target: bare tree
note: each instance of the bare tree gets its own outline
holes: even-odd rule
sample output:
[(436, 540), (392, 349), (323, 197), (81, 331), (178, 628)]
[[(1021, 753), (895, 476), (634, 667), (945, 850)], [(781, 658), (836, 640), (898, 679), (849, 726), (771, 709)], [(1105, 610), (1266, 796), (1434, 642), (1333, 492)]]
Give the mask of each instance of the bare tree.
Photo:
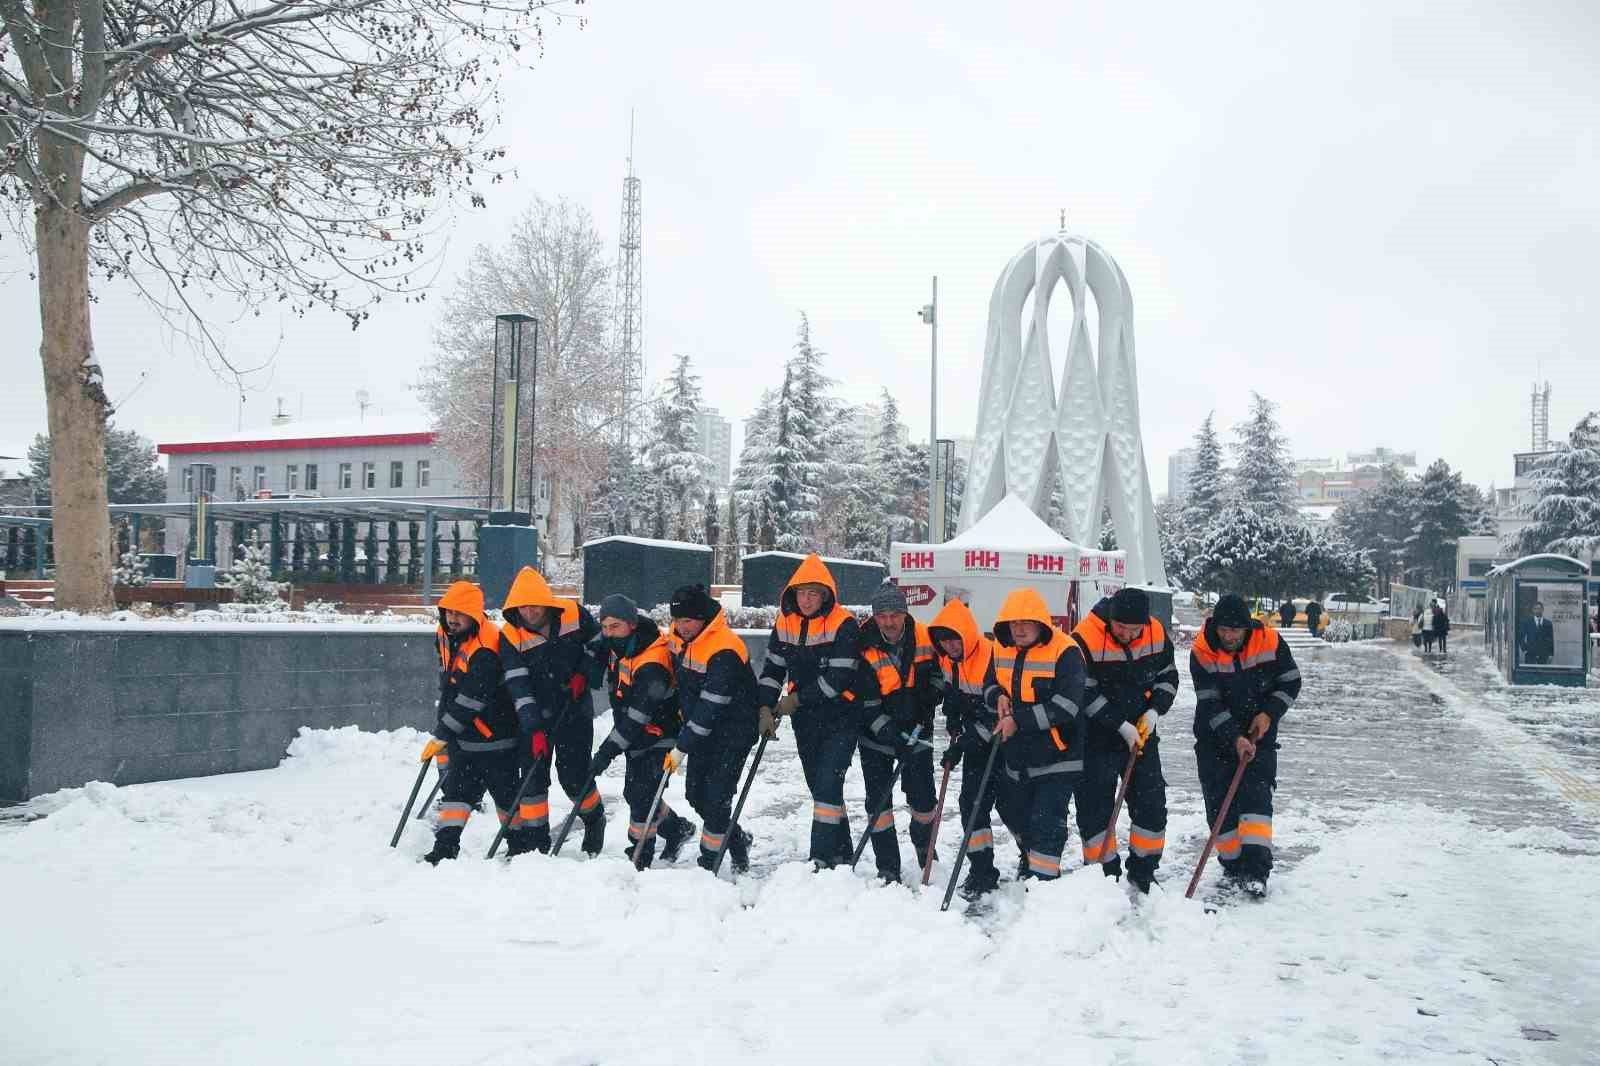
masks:
[[(358, 325), (385, 294), (408, 290), (412, 271), (429, 257), (427, 208), (489, 174), (504, 151), (487, 146), (500, 65), (522, 46), (540, 41), (540, 17), (550, 5), (538, 0), (489, 0), (0, 0), (0, 198), (37, 261), (58, 567), (57, 603), (91, 610), (111, 605), (111, 548), (105, 492), (105, 398), (90, 329), (91, 278), (128, 281), (165, 311), (186, 317), (206, 345), (204, 302), (220, 300), (233, 314), (279, 303), (301, 314), (316, 306), (341, 312)], [(218, 344), (207, 345), (220, 371), (238, 373)]]
[(519, 463), (533, 462), (550, 483), (551, 537), (556, 535), (561, 514), (580, 526), (589, 498), (607, 471), (606, 430), (623, 404), (624, 381), (617, 354), (608, 343), (611, 263), (607, 248), (587, 210), (564, 199), (552, 203), (536, 197), (501, 245), (479, 245), (449, 296), (435, 331), (435, 357), (425, 369), (416, 389), (434, 418), (440, 442), (453, 454), (467, 483), (481, 487), (487, 474), (495, 314), (523, 312), (539, 319), (536, 438), (530, 445), (525, 432), (519, 441)]

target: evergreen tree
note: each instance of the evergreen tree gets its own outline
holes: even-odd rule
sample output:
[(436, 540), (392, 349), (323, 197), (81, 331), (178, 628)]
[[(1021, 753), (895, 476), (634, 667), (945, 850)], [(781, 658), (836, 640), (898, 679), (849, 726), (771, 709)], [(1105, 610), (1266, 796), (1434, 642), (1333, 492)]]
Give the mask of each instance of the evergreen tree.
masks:
[(305, 536), (309, 529), (309, 524), (303, 521), (297, 521), (294, 525), (290, 563), (290, 572), (296, 575), (304, 574), (306, 564), (305, 551)]
[(1457, 541), (1471, 529), (1469, 519), (1463, 506), (1461, 476), (1442, 459), (1430, 465), (1418, 484), (1410, 534), (1406, 537), (1404, 551), (1408, 575), (1413, 575), (1413, 583), (1440, 591), (1454, 582)]
[(16, 526), (10, 526), (7, 531), (6, 542), (5, 569), (8, 571), (21, 568), (21, 530)]
[(762, 500), (763, 541), (767, 541), (766, 528), (770, 525), (772, 532), (771, 541), (781, 550), (798, 552), (808, 541), (797, 529), (791, 513), (790, 501), (805, 494), (799, 449), (795, 445), (791, 426), (794, 419), (792, 367), (786, 369), (776, 412), (777, 424), (764, 479), (765, 494)]
[(419, 579), (422, 557), (419, 534), (417, 523), (408, 521), (408, 529), (406, 563), (406, 583), (412, 585), (417, 584)]
[(246, 537), (246, 528), (244, 522), (233, 522), (231, 526), (231, 556), (234, 561), (241, 559), (247, 542)]
[(449, 569), (449, 575), (452, 580), (459, 579), (463, 575), (464, 563), (461, 530), (459, 521), (453, 523), (452, 544), (452, 551)]
[[(119, 429), (107, 423), (105, 444), (108, 503), (157, 503), (166, 499), (167, 473), (162, 467), (154, 444), (134, 431)], [(51, 504), (51, 445), (49, 436), (39, 433), (28, 448), (29, 479), (37, 504)]]
[(1185, 516), (1186, 511), (1184, 503), (1169, 496), (1156, 507), (1157, 528), (1164, 568), (1172, 585), (1180, 589), (1191, 589), (1192, 585), (1187, 575), (1187, 569), (1191, 552), (1190, 542), (1194, 531), (1189, 526)]
[(38, 554), (38, 547), (36, 529), (32, 526), (28, 526), (23, 532), (21, 547), (20, 569), (33, 570), (37, 566)]
[(746, 513), (746, 529), (744, 545), (747, 551), (752, 552), (758, 550), (759, 534), (756, 506), (751, 506)]
[(812, 343), (808, 317), (802, 312), (793, 352), (786, 367), (785, 388), (780, 394), (779, 440), (774, 448), (787, 452), (780, 461), (775, 455), (774, 466), (782, 464), (787, 480), (780, 493), (775, 485), (772, 515), (782, 550), (801, 551), (815, 540), (820, 515), (822, 487), (828, 475), (828, 450), (825, 439), (837, 420), (838, 406), (829, 393), (834, 382), (821, 371), (825, 354)]
[(113, 576), (115, 584), (133, 587), (142, 587), (148, 585), (149, 579), (148, 564), (135, 545), (120, 556), (118, 567), (114, 568)]
[(589, 505), (590, 516), (597, 524), (591, 528), (604, 531), (604, 535), (631, 535), (643, 527), (647, 509), (646, 476), (638, 461), (637, 453), (630, 447), (617, 441), (608, 448), (606, 470)]
[(659, 540), (665, 539), (667, 535), (667, 522), (665, 508), (665, 499), (662, 487), (658, 484), (655, 490), (655, 502), (652, 532), (652, 538)]
[[(925, 451), (920, 455), (908, 444), (898, 402), (887, 388), (882, 388), (878, 402), (880, 422), (872, 442), (871, 467), (872, 493), (858, 500), (870, 516), (881, 516), (882, 529), (875, 538), (879, 556), (888, 540), (916, 540), (926, 520), (926, 474)], [(930, 534), (926, 540), (940, 540)]]
[[(282, 571), (284, 558), (283, 554), (284, 538), (283, 532), (284, 526), (281, 514), (274, 513), (271, 517), (269, 528), (270, 532), (268, 546), (269, 560), (273, 573), (278, 573)], [(252, 533), (252, 540), (257, 535)]]
[(1209, 524), (1224, 507), (1226, 499), (1226, 476), (1222, 463), (1222, 446), (1214, 426), (1214, 414), (1209, 412), (1194, 437), (1195, 457), (1188, 484), (1188, 493), (1182, 503), (1185, 522), (1190, 529), (1197, 531)]
[(759, 502), (768, 498), (767, 471), (772, 446), (775, 441), (779, 392), (770, 388), (763, 391), (750, 418), (745, 423), (745, 430), (739, 459), (734, 471), (732, 486), (734, 495), (753, 518), (759, 508)]
[(367, 522), (363, 547), (364, 556), (363, 580), (367, 583), (372, 584), (377, 583), (378, 547), (378, 538), (376, 530), (376, 523)]
[(269, 549), (260, 545), (258, 535), (252, 533), (248, 542), (244, 547), (241, 557), (230, 570), (218, 576), (218, 584), (233, 589), (235, 602), (255, 604), (263, 604), (281, 600), (283, 593), (287, 586), (273, 580)]
[(385, 560), (384, 579), (385, 583), (399, 583), (402, 577), (399, 542), (398, 523), (390, 520), (387, 524), (387, 542)]
[(1285, 518), (1296, 515), (1296, 482), (1287, 442), (1275, 415), (1276, 405), (1252, 391), (1251, 411), (1246, 421), (1235, 428), (1234, 450), (1237, 462), (1233, 474), (1234, 495), (1244, 507), (1269, 517)]
[(1098, 549), (1104, 551), (1113, 551), (1117, 549), (1114, 521), (1108, 506), (1103, 505), (1098, 540)]
[(1397, 571), (1401, 567), (1406, 539), (1410, 536), (1417, 504), (1418, 482), (1410, 479), (1395, 464), (1386, 464), (1381, 470), (1377, 484), (1340, 504), (1332, 519), (1333, 528), (1343, 540), (1363, 551), (1375, 569), (1378, 595), (1386, 596)]
[(327, 545), (327, 555), (326, 570), (331, 581), (340, 581), (343, 568), (341, 557), (341, 523), (337, 520), (333, 520), (326, 523)]
[(704, 517), (703, 522), (704, 543), (716, 550), (720, 540), (720, 519), (718, 503), (714, 486), (707, 486), (702, 512)]
[(1511, 542), (1521, 555), (1549, 552), (1580, 556), (1600, 551), (1600, 410), (1585, 416), (1570, 433), (1568, 440), (1557, 445), (1553, 453), (1538, 461), (1532, 472), (1535, 500), (1525, 508), (1529, 522)]
[(709, 462), (699, 449), (697, 417), (702, 401), (700, 377), (692, 371), (690, 357), (679, 353), (676, 357), (661, 401), (656, 405), (654, 426), (650, 443), (645, 452), (645, 465), (650, 481), (663, 496), (667, 512), (676, 516), (674, 535), (681, 540), (696, 539), (690, 526), (704, 497)]
[(766, 501), (761, 501), (760, 522), (757, 544), (760, 551), (771, 551), (775, 550), (777, 538), (777, 531), (770, 512), (769, 505)]
[(339, 520), (340, 538), (341, 544), (339, 562), (338, 580), (342, 583), (353, 583), (356, 564), (356, 522), (351, 519)]

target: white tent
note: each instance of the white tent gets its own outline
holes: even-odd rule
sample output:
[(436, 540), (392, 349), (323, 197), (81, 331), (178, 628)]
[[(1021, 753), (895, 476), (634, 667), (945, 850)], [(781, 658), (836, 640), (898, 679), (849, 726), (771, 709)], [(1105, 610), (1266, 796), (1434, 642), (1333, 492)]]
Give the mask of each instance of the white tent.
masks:
[(964, 533), (943, 544), (892, 543), (890, 554), (890, 577), (906, 591), (913, 616), (926, 624), (950, 598), (960, 598), (970, 606), (980, 625), (988, 631), (1007, 593), (1027, 585), (1039, 590), (1060, 625), (1074, 625), (1082, 611), (1125, 583), (1126, 559), (1124, 551), (1103, 552), (1076, 544), (1049, 527), (1016, 495), (1007, 495)]

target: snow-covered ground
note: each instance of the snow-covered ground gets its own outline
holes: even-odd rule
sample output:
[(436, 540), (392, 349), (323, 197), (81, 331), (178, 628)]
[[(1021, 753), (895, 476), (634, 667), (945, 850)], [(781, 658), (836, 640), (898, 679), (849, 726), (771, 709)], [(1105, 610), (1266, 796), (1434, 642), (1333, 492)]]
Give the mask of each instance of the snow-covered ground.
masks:
[[(1285, 727), (1275, 828), (1281, 859), (1270, 899), (1207, 911), (1181, 893), (1205, 835), (1187, 738), (1194, 703), (1187, 687), (1164, 728), (1172, 813), (1164, 890), (1138, 904), (1093, 870), (1027, 891), (1009, 883), (983, 915), (939, 912), (939, 888), (880, 887), (866, 869), (813, 874), (803, 861), (810, 808), (788, 734), (770, 753), (750, 799), (757, 871), (738, 883), (714, 882), (691, 862), (636, 874), (621, 857), (620, 767), (601, 780), (612, 821), (606, 856), (482, 862), (493, 819), (475, 818), (466, 835), (472, 858), (434, 870), (415, 861), (429, 843), (424, 823), (414, 822), (396, 852), (385, 846), (416, 766), (419, 734), (304, 733), (278, 770), (123, 788), (95, 785), (35, 801), (0, 828), (0, 876), (7, 918), (0, 959), (0, 1060), (8, 1064), (165, 1063), (515, 1064), (788, 1062), (943, 1063), (1066, 1061), (1089, 1063), (1593, 1063), (1600, 1060), (1600, 743), (1600, 693), (1509, 693), (1462, 647), (1444, 667), (1392, 649), (1347, 645), (1303, 655), (1307, 691)], [(952, 789), (940, 846), (951, 857), (958, 837)], [(851, 772), (852, 819), (859, 828), (860, 779)]]

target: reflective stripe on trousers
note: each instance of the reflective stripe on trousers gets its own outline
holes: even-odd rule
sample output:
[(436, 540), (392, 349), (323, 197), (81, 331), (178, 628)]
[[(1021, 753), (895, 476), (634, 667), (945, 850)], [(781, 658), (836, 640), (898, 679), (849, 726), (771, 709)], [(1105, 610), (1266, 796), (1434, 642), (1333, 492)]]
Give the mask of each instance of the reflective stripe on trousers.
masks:
[(814, 810), (813, 817), (815, 821), (828, 824), (842, 824), (845, 820), (845, 811), (843, 807), (814, 800)]
[(1133, 823), (1129, 828), (1128, 840), (1131, 853), (1136, 857), (1160, 856), (1164, 848), (1164, 832), (1157, 832), (1145, 829)]
[(1082, 849), (1084, 864), (1101, 863), (1108, 863), (1118, 856), (1118, 844), (1114, 833), (1107, 840), (1107, 834), (1102, 831), (1084, 842)]

